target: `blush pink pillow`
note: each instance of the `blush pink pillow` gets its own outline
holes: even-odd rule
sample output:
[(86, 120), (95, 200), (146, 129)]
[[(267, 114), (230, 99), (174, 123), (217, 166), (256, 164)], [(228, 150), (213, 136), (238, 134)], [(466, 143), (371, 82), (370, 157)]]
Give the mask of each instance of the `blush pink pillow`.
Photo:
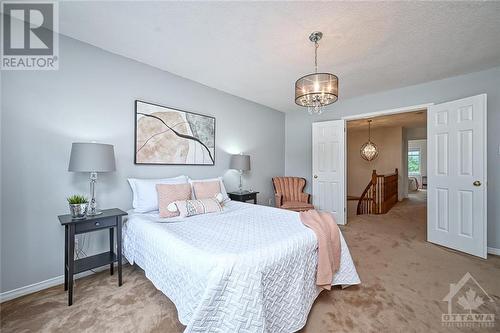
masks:
[(191, 188), (190, 184), (186, 183), (184, 184), (157, 184), (156, 187), (158, 195), (159, 213), (160, 217), (164, 218), (168, 218), (178, 216), (180, 212), (172, 212), (167, 209), (167, 207), (170, 203), (181, 200), (191, 200)]
[(210, 181), (192, 182), (193, 189), (194, 195), (196, 199), (200, 199), (215, 198), (221, 191), (220, 182), (221, 181), (217, 180), (215, 181)]

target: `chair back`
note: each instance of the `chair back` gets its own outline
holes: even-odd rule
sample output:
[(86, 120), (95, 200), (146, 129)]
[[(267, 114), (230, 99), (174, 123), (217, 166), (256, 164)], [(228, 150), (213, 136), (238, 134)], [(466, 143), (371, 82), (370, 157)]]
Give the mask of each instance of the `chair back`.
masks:
[(301, 201), (301, 195), (306, 184), (305, 178), (297, 177), (273, 177), (273, 184), (275, 193), (283, 195), (283, 202), (292, 201)]

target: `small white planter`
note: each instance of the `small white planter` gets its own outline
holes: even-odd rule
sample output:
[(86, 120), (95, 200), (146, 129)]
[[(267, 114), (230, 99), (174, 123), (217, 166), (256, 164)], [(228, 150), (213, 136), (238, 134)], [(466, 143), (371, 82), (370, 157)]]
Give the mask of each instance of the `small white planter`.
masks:
[(69, 204), (70, 211), (72, 218), (77, 219), (81, 219), (85, 218), (87, 212), (88, 204), (89, 203), (84, 203), (80, 204)]

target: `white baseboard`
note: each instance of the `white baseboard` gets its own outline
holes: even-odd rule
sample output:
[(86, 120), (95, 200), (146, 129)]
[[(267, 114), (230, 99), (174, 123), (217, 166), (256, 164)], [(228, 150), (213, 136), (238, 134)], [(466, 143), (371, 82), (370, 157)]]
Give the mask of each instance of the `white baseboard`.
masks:
[[(15, 289), (8, 291), (0, 293), (0, 303), (29, 294), (55, 286), (64, 284), (64, 274), (56, 277), (36, 283)], [(87, 271), (75, 275), (73, 278), (78, 279), (95, 273), (91, 271)], [(96, 272), (99, 272), (104, 270), (109, 269), (109, 266), (104, 266), (93, 270)]]
[(487, 250), (488, 254), (499, 255), (500, 257), (500, 249), (491, 247), (488, 247)]

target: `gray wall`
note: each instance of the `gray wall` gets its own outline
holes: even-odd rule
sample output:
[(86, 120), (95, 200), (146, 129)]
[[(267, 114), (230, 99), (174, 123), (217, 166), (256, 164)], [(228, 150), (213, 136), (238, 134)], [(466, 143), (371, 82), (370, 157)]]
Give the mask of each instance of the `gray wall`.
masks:
[[(95, 141), (114, 144), (118, 171), (100, 176), (98, 187), (98, 200), (102, 207), (117, 207), (128, 210), (131, 206), (131, 194), (126, 177), (166, 177), (184, 174), (194, 178), (214, 177), (224, 175), (228, 190), (236, 189), (238, 178), (234, 171), (228, 171), (229, 153), (245, 152), (251, 155), (252, 170), (244, 181), (259, 192), (259, 202), (267, 204), (272, 195), (271, 176), (284, 174), (285, 117), (283, 113), (225, 93), (74, 40), (60, 36), (60, 69), (56, 71), (11, 71), (2, 73), (1, 170), (2, 193), (1, 230), (1, 291), (7, 291), (58, 276), (63, 275), (63, 228), (58, 224), (57, 215), (69, 212), (64, 198), (71, 193), (88, 193), (88, 175), (67, 172), (71, 143), (75, 141)], [(216, 116), (216, 166), (139, 166), (133, 164), (134, 142), (134, 99), (139, 99), (177, 108)], [(91, 253), (108, 245), (104, 233), (91, 235)]]
[(346, 100), (342, 100), (332, 105), (322, 115), (315, 117), (308, 115), (306, 110), (300, 111), (293, 111), (287, 114), (286, 121), (286, 175), (300, 176), (308, 179), (308, 190), (310, 190), (312, 168), (311, 157), (311, 122), (316, 121), (321, 121), (339, 119), (344, 116), (390, 109), (427, 103), (439, 103), (466, 97), (483, 93), (487, 93), (488, 123), (487, 130), (488, 148), (488, 246), (500, 249), (500, 185), (500, 157), (498, 152), (500, 141), (500, 66), (493, 69), (426, 83)]

